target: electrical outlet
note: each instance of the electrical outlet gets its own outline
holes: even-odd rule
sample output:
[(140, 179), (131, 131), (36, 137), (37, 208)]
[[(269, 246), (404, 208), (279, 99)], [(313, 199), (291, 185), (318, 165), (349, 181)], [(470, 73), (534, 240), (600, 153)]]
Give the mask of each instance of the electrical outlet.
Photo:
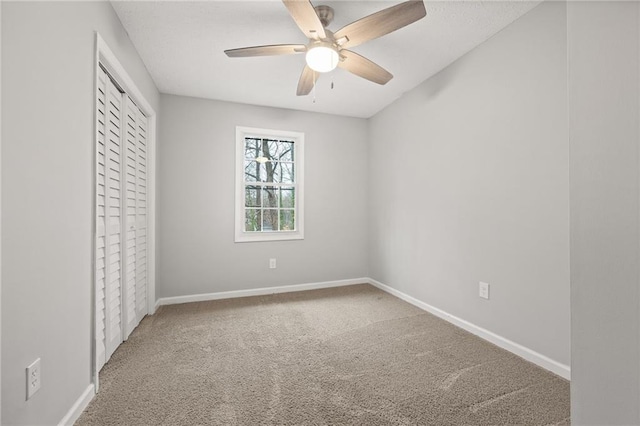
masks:
[(488, 300), (489, 298), (489, 284), (484, 282), (479, 282), (479, 295), (480, 297)]
[(38, 358), (30, 365), (26, 369), (26, 385), (27, 389), (26, 398), (28, 400), (40, 389), (41, 385), (41, 373), (40, 358)]
[(277, 265), (276, 260), (275, 258), (271, 258), (269, 261), (269, 268), (272, 269), (276, 269)]

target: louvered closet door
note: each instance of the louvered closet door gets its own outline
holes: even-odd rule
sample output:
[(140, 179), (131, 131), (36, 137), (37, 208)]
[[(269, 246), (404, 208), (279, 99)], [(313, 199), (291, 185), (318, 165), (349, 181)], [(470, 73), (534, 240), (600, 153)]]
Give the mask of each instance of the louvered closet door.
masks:
[(96, 309), (98, 360), (99, 368), (103, 358), (105, 363), (123, 340), (122, 327), (122, 279), (121, 198), (121, 152), (121, 122), (122, 94), (105, 73), (100, 69), (98, 96), (98, 134), (97, 163), (96, 250)]
[(137, 143), (136, 198), (136, 233), (137, 237), (136, 246), (136, 286), (135, 291), (136, 311), (138, 322), (148, 313), (147, 292), (148, 279), (147, 270), (147, 227), (148, 223), (147, 216), (148, 205), (147, 201), (148, 185), (147, 170), (148, 158), (147, 125), (148, 123), (147, 118), (138, 108), (137, 113), (137, 124), (138, 128)]
[(136, 245), (137, 241), (136, 222), (136, 210), (137, 193), (136, 189), (137, 163), (137, 107), (127, 95), (125, 117), (126, 122), (125, 131), (126, 146), (124, 158), (124, 178), (125, 212), (126, 210), (124, 233), (125, 231), (125, 312), (125, 340), (138, 323), (136, 312)]
[(147, 119), (130, 97), (121, 92), (104, 70), (100, 68), (98, 88), (96, 167), (97, 171), (96, 190), (96, 241), (95, 254), (97, 369), (102, 367), (122, 341), (126, 339), (147, 313)]
[(106, 181), (105, 138), (106, 128), (106, 95), (108, 78), (105, 72), (100, 68), (97, 95), (97, 128), (96, 167), (97, 176), (96, 185), (96, 237), (95, 260), (96, 306), (96, 345), (98, 370), (106, 363), (106, 304), (105, 285), (107, 272), (106, 257), (106, 191), (105, 187)]
[(146, 139), (147, 119), (131, 99), (127, 95), (125, 116), (126, 124), (125, 132), (126, 146), (124, 160), (125, 167), (123, 177), (125, 200), (125, 225), (124, 229), (125, 237), (125, 291), (124, 295), (125, 305), (124, 315), (125, 321), (125, 340), (147, 313), (147, 304), (146, 293), (147, 287), (146, 260), (147, 202), (147, 144)]
[(121, 303), (122, 293), (122, 243), (121, 232), (122, 222), (121, 217), (122, 211), (121, 170), (121, 119), (122, 95), (110, 79), (107, 83), (107, 137), (106, 154), (107, 168), (106, 172), (107, 206), (107, 254), (108, 278), (106, 283), (107, 313), (106, 354), (108, 359), (123, 340), (122, 331), (122, 307)]

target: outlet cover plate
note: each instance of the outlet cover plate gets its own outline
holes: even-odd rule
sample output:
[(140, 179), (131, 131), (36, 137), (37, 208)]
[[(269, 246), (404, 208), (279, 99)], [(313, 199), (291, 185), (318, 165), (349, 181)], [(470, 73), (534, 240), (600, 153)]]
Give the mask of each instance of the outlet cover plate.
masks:
[(30, 365), (26, 369), (26, 386), (27, 390), (26, 399), (30, 399), (41, 387), (41, 373), (40, 358), (38, 358)]
[(479, 295), (480, 297), (488, 300), (489, 298), (489, 283), (481, 282), (479, 282)]

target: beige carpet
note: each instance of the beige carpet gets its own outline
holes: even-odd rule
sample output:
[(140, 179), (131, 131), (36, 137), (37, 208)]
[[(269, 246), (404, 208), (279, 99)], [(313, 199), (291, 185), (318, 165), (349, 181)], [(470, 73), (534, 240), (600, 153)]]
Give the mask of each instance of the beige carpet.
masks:
[(100, 374), (100, 391), (76, 425), (414, 425), (569, 424), (569, 383), (560, 378), (369, 285), (359, 285), (350, 287), (160, 307), (156, 315), (146, 318), (112, 357)]

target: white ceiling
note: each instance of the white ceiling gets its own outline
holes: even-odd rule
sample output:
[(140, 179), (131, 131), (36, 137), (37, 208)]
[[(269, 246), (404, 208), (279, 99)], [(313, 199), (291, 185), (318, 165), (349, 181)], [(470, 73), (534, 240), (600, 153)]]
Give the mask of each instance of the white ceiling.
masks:
[[(240, 58), (229, 58), (222, 52), (227, 49), (257, 45), (297, 43), (304, 44), (308, 42), (279, 0), (247, 1), (112, 1), (113, 6), (160, 91), (164, 93), (359, 117), (370, 117), (410, 90), (466, 53), (536, 6), (541, 1), (426, 1), (427, 16), (421, 20), (386, 36), (368, 42), (352, 49), (392, 72), (394, 77), (385, 87), (369, 82), (341, 69), (322, 75), (317, 84), (315, 93), (305, 97), (296, 96), (297, 83), (304, 64), (304, 55)], [(335, 18), (329, 29), (336, 30), (351, 22), (395, 4), (400, 1), (335, 1), (313, 0), (314, 5), (325, 4), (335, 8)], [(335, 89), (329, 88), (333, 80)]]

